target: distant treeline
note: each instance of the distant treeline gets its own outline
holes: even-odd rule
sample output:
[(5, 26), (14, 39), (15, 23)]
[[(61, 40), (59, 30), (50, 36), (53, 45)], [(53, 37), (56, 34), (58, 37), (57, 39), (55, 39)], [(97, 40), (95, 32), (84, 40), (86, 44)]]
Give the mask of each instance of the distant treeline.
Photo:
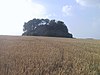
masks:
[(56, 37), (60, 37), (73, 38), (73, 35), (68, 32), (68, 28), (67, 27), (64, 23), (65, 22), (60, 21), (45, 19), (38, 19), (34, 18), (34, 19), (24, 23), (23, 27), (24, 29), (23, 28), (24, 33), (21, 35), (26, 36), (45, 36)]

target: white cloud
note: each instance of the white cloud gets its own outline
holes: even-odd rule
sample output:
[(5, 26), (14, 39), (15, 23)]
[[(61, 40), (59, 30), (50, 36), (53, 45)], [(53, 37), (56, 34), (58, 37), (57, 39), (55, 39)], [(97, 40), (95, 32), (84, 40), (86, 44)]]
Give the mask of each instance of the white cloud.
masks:
[(66, 5), (64, 7), (63, 5), (62, 11), (64, 15), (69, 16), (71, 15), (72, 7), (73, 6)]
[(100, 0), (76, 0), (77, 3), (83, 6), (89, 6), (90, 7), (91, 6), (96, 7), (100, 7)]
[(53, 19), (57, 17), (58, 15), (54, 13), (53, 13), (46, 15), (46, 18), (48, 18), (52, 19), (53, 17)]
[(19, 34), (23, 33), (22, 32), (24, 22), (34, 18), (40, 18), (45, 17), (46, 13), (46, 9), (43, 5), (33, 2), (30, 0), (0, 0), (0, 35), (3, 34), (9, 34), (11, 35), (16, 34), (14, 35)]

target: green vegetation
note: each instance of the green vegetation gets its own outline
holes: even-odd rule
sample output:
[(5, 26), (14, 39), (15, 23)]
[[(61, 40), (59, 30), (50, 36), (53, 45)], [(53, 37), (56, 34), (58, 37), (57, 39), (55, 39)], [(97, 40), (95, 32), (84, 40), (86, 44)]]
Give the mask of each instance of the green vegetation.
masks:
[(24, 27), (23, 31), (25, 32), (21, 35), (28, 36), (43, 36), (56, 37), (60, 37), (73, 38), (73, 35), (68, 32), (68, 28), (67, 27), (64, 23), (65, 22), (52, 20), (46, 19), (38, 19), (34, 18), (34, 19), (27, 22), (28, 23), (25, 22), (23, 26)]

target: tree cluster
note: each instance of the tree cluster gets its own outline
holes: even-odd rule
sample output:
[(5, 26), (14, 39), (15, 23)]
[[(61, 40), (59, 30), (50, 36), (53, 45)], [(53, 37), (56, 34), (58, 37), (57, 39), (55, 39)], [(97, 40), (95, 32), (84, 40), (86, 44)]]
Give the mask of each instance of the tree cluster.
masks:
[(26, 36), (47, 36), (56, 37), (60, 37), (73, 38), (72, 34), (69, 33), (68, 30), (67, 26), (63, 23), (65, 22), (52, 20), (46, 19), (38, 19), (34, 18), (34, 19), (24, 23), (23, 27), (24, 27), (23, 31), (25, 32), (21, 35)]

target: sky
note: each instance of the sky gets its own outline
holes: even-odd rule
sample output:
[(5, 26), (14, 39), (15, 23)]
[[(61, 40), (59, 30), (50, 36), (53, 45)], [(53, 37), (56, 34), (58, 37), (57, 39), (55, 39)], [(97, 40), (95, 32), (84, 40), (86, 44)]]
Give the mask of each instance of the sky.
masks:
[(23, 28), (24, 22), (26, 22), (33, 19), (34, 18), (47, 18), (51, 19), (60, 20), (64, 22), (68, 28), (70, 33), (72, 33), (75, 38), (91, 38), (100, 39), (100, 7), (100, 0), (0, 0), (0, 35), (21, 35), (23, 32)]

